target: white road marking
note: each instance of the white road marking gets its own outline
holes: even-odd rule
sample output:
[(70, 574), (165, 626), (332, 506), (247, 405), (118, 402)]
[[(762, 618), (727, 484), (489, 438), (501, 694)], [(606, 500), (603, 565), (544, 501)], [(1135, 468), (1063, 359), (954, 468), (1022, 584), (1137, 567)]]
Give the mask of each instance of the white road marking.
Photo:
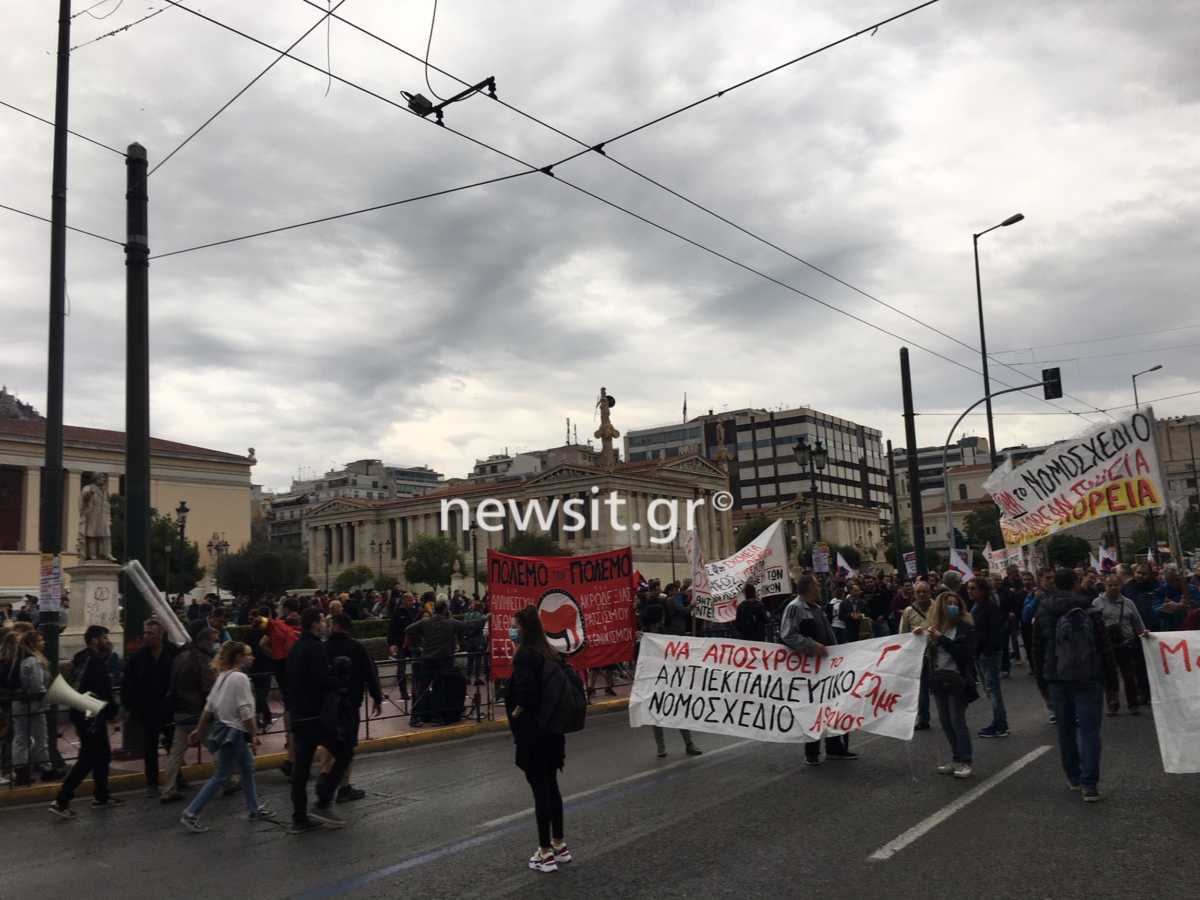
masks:
[(1038, 758), (1051, 749), (1051, 745), (1043, 745), (1025, 755), (905, 832), (870, 855), (869, 859), (873, 861), (885, 861), (936, 827), (954, 814), (967, 806)]

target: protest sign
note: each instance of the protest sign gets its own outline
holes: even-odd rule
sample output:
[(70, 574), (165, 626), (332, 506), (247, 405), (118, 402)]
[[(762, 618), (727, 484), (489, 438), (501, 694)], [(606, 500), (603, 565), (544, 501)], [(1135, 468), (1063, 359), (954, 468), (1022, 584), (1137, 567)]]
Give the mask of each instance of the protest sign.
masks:
[(904, 563), (907, 576), (911, 579), (916, 577), (918, 573), (917, 555), (915, 551), (908, 551), (903, 554)]
[(970, 579), (974, 577), (974, 572), (967, 560), (967, 555), (970, 554), (970, 549), (962, 550), (955, 547), (950, 547), (949, 559), (950, 567), (958, 572), (965, 579)]
[(1116, 547), (1100, 547), (1099, 554), (1099, 559), (1101, 570), (1106, 573), (1115, 570), (1118, 564)]
[(1062, 530), (1112, 515), (1160, 509), (1165, 503), (1162, 477), (1155, 446), (1155, 427), (1152, 411), (1147, 410), (1094, 427), (1079, 437), (1058, 443), (1035, 458), (1011, 470), (997, 469), (983, 485), (1001, 509), (1001, 531), (1007, 546), (1022, 546)]
[(1200, 630), (1173, 632), (1150, 633), (1142, 644), (1150, 684), (1153, 713), (1164, 769), (1168, 773), (1200, 773)]
[(581, 556), (520, 557), (489, 550), (487, 561), (491, 619), (489, 636), (492, 678), (510, 678), (513, 658), (516, 649), (508, 635), (516, 613), (526, 606), (535, 606), (550, 643), (577, 669), (595, 668), (632, 660), (634, 643), (633, 569), (631, 551), (627, 549)]
[[(746, 584), (755, 584), (759, 597), (791, 594), (792, 587), (781, 520), (776, 520), (753, 540), (735, 554), (719, 561), (704, 564), (697, 535), (689, 534), (689, 557), (694, 565), (703, 564), (708, 591), (693, 591), (691, 611), (694, 618), (722, 623), (733, 621)], [(697, 582), (697, 575), (693, 573), (693, 582)]]
[(854, 578), (858, 577), (858, 573), (844, 558), (839, 551), (836, 555), (837, 575), (842, 578)]
[(819, 542), (813, 546), (812, 553), (813, 572), (817, 574), (828, 574), (830, 570), (830, 548), (828, 544), (823, 542)]
[(629, 707), (630, 726), (653, 725), (722, 734), (771, 742), (807, 742), (828, 734), (866, 731), (910, 741), (914, 732), (925, 637), (906, 634), (834, 646), (825, 657), (801, 656), (783, 645), (719, 638), (643, 634)]
[(61, 610), (62, 604), (62, 585), (63, 581), (61, 559), (57, 554), (42, 553), (39, 570), (39, 611), (46, 612), (56, 612)]

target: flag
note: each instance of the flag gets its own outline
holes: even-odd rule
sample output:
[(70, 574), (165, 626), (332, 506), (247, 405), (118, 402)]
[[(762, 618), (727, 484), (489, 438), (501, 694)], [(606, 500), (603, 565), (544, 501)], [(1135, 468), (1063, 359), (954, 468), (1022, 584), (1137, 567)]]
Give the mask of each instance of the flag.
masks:
[(1116, 548), (1112, 547), (1101, 547), (1099, 551), (1099, 559), (1101, 571), (1106, 573), (1115, 570), (1118, 564)]
[(997, 568), (998, 561), (995, 558), (996, 554), (995, 554), (989, 541), (986, 545), (983, 553), (988, 569), (991, 570)]
[(839, 552), (836, 559), (837, 569), (837, 576), (845, 578), (858, 577), (857, 571), (850, 567), (843, 557)]
[(974, 571), (968, 563), (964, 555), (964, 551), (952, 546), (950, 549), (950, 563), (951, 567), (962, 575), (964, 579), (969, 579), (974, 577)]
[(1102, 571), (1100, 563), (1096, 555), (1089, 553), (1089, 559), (1091, 568), (1093, 571), (1098, 573)]
[(1155, 560), (1154, 554), (1152, 546), (1148, 546), (1146, 558), (1149, 563), (1154, 564)]

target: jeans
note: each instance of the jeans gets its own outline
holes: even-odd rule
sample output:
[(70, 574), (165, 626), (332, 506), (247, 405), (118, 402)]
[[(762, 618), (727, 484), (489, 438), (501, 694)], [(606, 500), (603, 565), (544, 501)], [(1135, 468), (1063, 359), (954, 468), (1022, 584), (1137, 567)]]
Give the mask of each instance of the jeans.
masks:
[(918, 702), (917, 725), (928, 725), (930, 721), (929, 666), (928, 660), (924, 660), (922, 666), (920, 677)]
[[(652, 726), (654, 737), (656, 743), (657, 749), (660, 754), (666, 752), (665, 741), (665, 730), (658, 726)], [(690, 748), (695, 747), (691, 732), (685, 729), (678, 729), (679, 732), (683, 739), (686, 748)]]
[(108, 785), (109, 771), (111, 760), (111, 749), (106, 722), (102, 721), (95, 724), (94, 729), (89, 725), (77, 730), (80, 742), (79, 756), (63, 783), (55, 802), (61, 808), (68, 807), (76, 791), (85, 778), (90, 772), (94, 782), (93, 797), (102, 802), (107, 801), (109, 796)]
[(1100, 733), (1104, 698), (1102, 685), (1098, 683), (1050, 682), (1049, 695), (1055, 714), (1062, 765), (1070, 783), (1095, 788), (1099, 783), (1101, 748)]
[[(1127, 709), (1132, 710), (1137, 708), (1140, 703), (1137, 675), (1137, 660), (1140, 652), (1138, 647), (1134, 646), (1127, 647), (1123, 645), (1115, 648), (1115, 655), (1120, 675), (1120, 680), (1124, 683)], [(1120, 705), (1119, 701), (1120, 691), (1118, 687), (1111, 690), (1106, 687), (1106, 699), (1109, 709), (1114, 712), (1118, 711)]]
[(557, 781), (557, 770), (552, 763), (539, 769), (534, 767), (524, 773), (533, 792), (538, 835), (539, 848), (551, 847), (551, 837), (557, 841), (562, 841), (564, 834), (564, 826), (563, 801)]
[(941, 726), (951, 748), (953, 762), (971, 764), (972, 760), (972, 745), (966, 718), (967, 703), (964, 695), (958, 692), (950, 692), (934, 686), (932, 690), (936, 705)]
[(986, 689), (991, 697), (993, 712), (992, 727), (998, 730), (1008, 730), (1007, 715), (1002, 693), (1000, 672), (1002, 651), (981, 654), (978, 658), (979, 669)]
[(203, 786), (186, 809), (186, 814), (194, 816), (199, 814), (210, 799), (218, 793), (231, 776), (236, 768), (241, 772), (241, 786), (248, 810), (253, 813), (259, 808), (254, 775), (254, 759), (246, 733), (238, 729), (232, 729), (232, 739), (222, 745), (217, 755), (215, 773)]
[(311, 722), (293, 723), (293, 739), (294, 761), (291, 779), (291, 796), (293, 808), (293, 821), (298, 824), (308, 820), (308, 810), (307, 781), (317, 747), (324, 746), (335, 759), (331, 771), (319, 776), (316, 789), (319, 808), (327, 808), (331, 802), (335, 791), (351, 762), (352, 750), (349, 745), (325, 734), (316, 723)]
[(16, 767), (23, 767), (32, 764), (40, 768), (46, 768), (50, 765), (47, 724), (43, 706), (40, 701), (32, 702), (15, 701), (12, 705), (12, 723), (13, 727), (12, 748), (12, 764)]

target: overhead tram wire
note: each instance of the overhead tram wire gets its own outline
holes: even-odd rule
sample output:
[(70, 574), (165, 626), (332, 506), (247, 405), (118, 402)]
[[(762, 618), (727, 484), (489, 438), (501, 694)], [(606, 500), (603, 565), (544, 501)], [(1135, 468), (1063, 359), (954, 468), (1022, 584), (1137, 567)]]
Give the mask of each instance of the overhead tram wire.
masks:
[(131, 22), (124, 26), (112, 30), (95, 38), (89, 40), (69, 48), (69, 53), (129, 30), (139, 24), (160, 14), (170, 8), (164, 6), (143, 17)]
[(1163, 347), (1153, 347), (1099, 354), (1089, 354), (1076, 357), (1057, 359), (1021, 361), (1015, 361), (1010, 365), (1017, 366), (1039, 366), (1057, 363), (1067, 363), (1098, 359), (1106, 359), (1147, 354), (1161, 353), (1200, 348), (1200, 342), (1186, 345), (1175, 345)]
[[(1080, 415), (1074, 411), (1054, 412), (1040, 411), (1030, 411), (994, 412), (993, 415), (1019, 416), (1041, 416)], [(1147, 405), (1200, 395), (1200, 390), (1187, 392), (1141, 401), (1141, 405)], [(961, 412), (949, 411), (924, 411), (916, 414), (920, 416), (960, 416)], [(1103, 409), (1106, 414), (1116, 411), (1136, 408), (1138, 404), (1128, 403)], [(987, 415), (984, 411), (970, 413), (971, 416)]]
[[(706, 206), (610, 155), (607, 151), (608, 145), (646, 126), (640, 126), (597, 144), (591, 144), (519, 108), (501, 97), (496, 97), (497, 102), (514, 113), (586, 149), (549, 165), (550, 170), (594, 150), (617, 166), (742, 233), (884, 307), (975, 353), (980, 349), (889, 303), (750, 230)], [(931, 5), (925, 3), (833, 42), (736, 84), (705, 99), (711, 99), (856, 37)], [(341, 16), (333, 15), (337, 21), (467, 87), (471, 84), (454, 74), (428, 62), (428, 57), (422, 57)], [(1027, 374), (989, 353), (989, 359), (1023, 377)], [(1081, 416), (1104, 413), (1080, 398), (1067, 394), (1070, 398), (1091, 407), (1092, 413), (1072, 413)], [(658, 123), (703, 101), (684, 106), (653, 121)], [(1062, 406), (1050, 401), (1041, 401), (1062, 411)], [(302, 0), (309, 5), (321, 9), (313, 0)], [(1014, 386), (998, 379), (998, 383), (1005, 387)]]
[[(127, 156), (125, 152), (100, 141), (67, 128), (68, 134), (88, 142), (123, 157)], [(55, 123), (51, 120), (44, 118), (6, 101), (0, 100), (0, 105), (50, 126), (54, 127)]]
[[(813, 295), (656, 222), (553, 173), (552, 168), (583, 154), (575, 154), (562, 161), (546, 166), (539, 166), (508, 153), (443, 123), (438, 123), (417, 114), (406, 106), (341, 76), (333, 75), (334, 79), (418, 118), (437, 128), (450, 132), (525, 167), (529, 172), (514, 173), (497, 180), (503, 180), (538, 171), (577, 191), (678, 239), (742, 269), (747, 271), (881, 333), (974, 374), (981, 375), (980, 371), (955, 359), (896, 333)], [(325, 74), (325, 70), (227, 24), (190, 8), (175, 0), (164, 0), (173, 6), (274, 52), (279, 53), (320, 73)], [(344, 217), (349, 214), (339, 215), (262, 232), (268, 234), (321, 221)], [(785, 63), (757, 76), (747, 79), (735, 86), (746, 84), (771, 72), (785, 68)], [(497, 178), (460, 187), (458, 191), (491, 183)], [(194, 250), (233, 242), (228, 240), (199, 245)], [(424, 199), (424, 195), (383, 206)], [(928, 6), (938, 0), (931, 0), (908, 12)], [(624, 132), (622, 136), (634, 133), (642, 128), (638, 127)], [(168, 255), (178, 255), (188, 250), (173, 251)], [(246, 235), (238, 239), (243, 240), (259, 235)], [(656, 121), (661, 121), (671, 116), (659, 116)], [(437, 196), (448, 191), (432, 193), (428, 196)], [(680, 109), (691, 108), (698, 104), (694, 103)], [(1007, 387), (1013, 386), (996, 380)], [(884, 21), (894, 21), (898, 16)], [(827, 46), (833, 46), (843, 41), (839, 41)], [(161, 254), (157, 259), (169, 254)]]
[(182, 141), (147, 172), (147, 179), (155, 173), (211, 123), (231, 106), (280, 61), (323, 23), (327, 23), (334, 12), (344, 4), (347, 0), (340, 0), (337, 4), (330, 9), (324, 10), (321, 18), (289, 45), (286, 51), (281, 53)]
[(1200, 328), (1200, 322), (1194, 324), (1159, 330), (1140, 332), (1130, 332), (1104, 337), (1078, 340), (1039, 345), (1028, 347), (994, 351), (989, 353), (989, 358), (996, 353), (1020, 353), (1082, 344), (1097, 343), (1118, 340), (1122, 340), (1133, 337), (1150, 336), (1189, 330)]
[[(66, 225), (67, 230), (73, 231), (82, 234), (123, 247), (124, 242), (85, 230), (74, 226)], [(0, 208), (15, 213), (46, 223), (51, 223), (50, 219), (34, 213), (15, 207), (0, 203)]]

